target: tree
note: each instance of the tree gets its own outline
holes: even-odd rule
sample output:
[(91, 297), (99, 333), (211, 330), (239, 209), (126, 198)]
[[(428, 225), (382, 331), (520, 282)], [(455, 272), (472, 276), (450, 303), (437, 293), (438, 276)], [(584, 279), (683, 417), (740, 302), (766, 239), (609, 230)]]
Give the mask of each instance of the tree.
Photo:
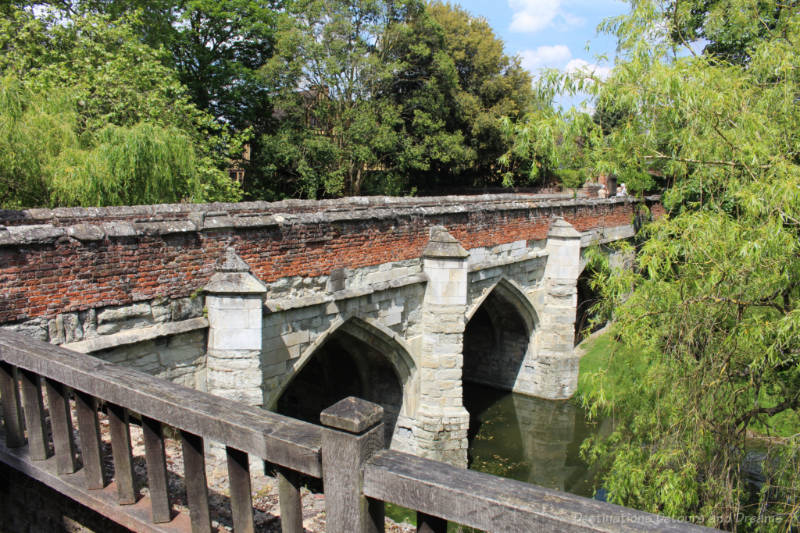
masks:
[[(707, 53), (696, 55), (687, 40), (683, 53), (676, 53), (670, 21), (677, 4), (648, 0), (633, 2), (631, 13), (606, 24), (618, 35), (621, 55), (609, 80), (595, 87), (597, 97), (626, 118), (597, 142), (590, 155), (595, 165), (635, 175), (656, 174), (666, 176), (671, 185), (662, 198), (669, 214), (648, 226), (634, 272), (615, 271), (595, 283), (605, 296), (604, 311), (615, 319), (614, 333), (633, 355), (611, 357), (618, 370), (588, 377), (587, 406), (613, 415), (616, 425), (612, 436), (592, 442), (586, 450), (609, 470), (603, 481), (611, 501), (677, 517), (695, 516), (706, 524), (733, 530), (788, 531), (800, 524), (800, 442), (797, 413), (800, 408), (800, 157), (800, 75), (796, 67), (800, 59), (800, 11), (779, 2), (759, 2), (760, 12), (774, 14), (755, 36), (749, 20), (737, 22), (738, 1), (718, 2), (703, 17), (704, 34), (724, 27), (725, 43), (735, 42), (743, 56), (730, 57), (707, 48)], [(748, 483), (743, 467), (751, 437), (758, 437), (768, 456), (761, 465), (765, 479), (759, 489)], [(625, 392), (609, 398), (607, 391), (620, 388)], [(612, 376), (626, 376), (621, 382), (610, 382)]]
[(273, 182), (281, 175), (291, 176), (294, 183), (290, 194), (302, 193), (308, 196), (358, 194), (368, 172), (386, 167), (386, 156), (396, 150), (399, 138), (395, 127), (398, 121), (396, 107), (379, 96), (379, 85), (391, 68), (392, 61), (387, 52), (386, 36), (389, 26), (402, 23), (410, 11), (420, 6), (414, 2), (389, 2), (370, 0), (344, 0), (334, 1), (308, 0), (296, 4), (291, 12), (293, 23), (284, 27), (279, 38), (280, 53), (263, 70), (264, 77), (272, 77), (280, 71), (293, 73), (295, 81), (286, 85), (276, 101), (276, 129), (259, 140), (267, 156), (261, 162)]
[(269, 78), (281, 72), (294, 72), (297, 82), (287, 84), (276, 105), (277, 130), (260, 140), (267, 156), (262, 163), (273, 184), (279, 176), (289, 176), (295, 189), (311, 195), (357, 194), (362, 191), (400, 193), (423, 189), (491, 184), (499, 180), (496, 159), (506, 148), (501, 126), (502, 116), (517, 117), (526, 107), (531, 92), (529, 75), (519, 66), (519, 61), (503, 55), (501, 42), (494, 36), (485, 20), (473, 18), (458, 8), (442, 4), (425, 5), (418, 1), (341, 0), (334, 2), (297, 2), (294, 25), (287, 26), (277, 39), (278, 53), (264, 71)]
[(25, 3), (49, 5), (62, 17), (91, 14), (103, 16), (112, 21), (124, 21), (143, 43), (152, 49), (162, 49), (167, 53), (160, 58), (165, 66), (175, 70), (179, 81), (187, 87), (191, 101), (200, 109), (209, 112), (216, 118), (242, 129), (250, 125), (259, 126), (262, 115), (255, 113), (267, 106), (272, 85), (258, 75), (258, 71), (272, 56), (275, 44), (274, 36), (285, 6), (282, 0), (256, 2), (249, 0), (51, 0)]
[(495, 35), (486, 19), (472, 16), (461, 7), (436, 1), (428, 4), (428, 12), (444, 31), (446, 53), (452, 58), (458, 75), (459, 90), (455, 96), (456, 109), (451, 119), (453, 126), (463, 133), (465, 146), (474, 154), (474, 162), (463, 171), (451, 170), (451, 179), (464, 185), (499, 185), (502, 179), (502, 170), (497, 163), (498, 158), (509, 149), (508, 137), (504, 134), (503, 118), (515, 124), (531, 109), (534, 101), (530, 75), (521, 65), (518, 57), (510, 57), (505, 54), (503, 42)]
[(743, 65), (749, 61), (751, 50), (762, 40), (769, 37), (780, 23), (782, 17), (786, 12), (790, 13), (797, 8), (796, 2), (761, 2), (718, 0), (673, 1), (664, 7), (665, 21), (670, 32), (670, 38), (676, 46), (682, 47), (690, 43), (705, 42), (703, 53), (733, 64)]
[[(3, 172), (6, 180), (4, 206), (29, 207), (39, 205), (85, 205), (237, 199), (239, 192), (223, 171), (233, 140), (212, 117), (193, 106), (172, 70), (163, 65), (161, 53), (142, 44), (126, 21), (111, 22), (107, 17), (75, 15), (68, 19), (37, 18), (27, 11), (11, 8), (0, 20), (0, 71), (3, 75), (7, 107), (1, 111), (10, 129), (5, 138), (9, 152)], [(47, 149), (40, 150), (48, 128), (60, 133), (48, 141)]]

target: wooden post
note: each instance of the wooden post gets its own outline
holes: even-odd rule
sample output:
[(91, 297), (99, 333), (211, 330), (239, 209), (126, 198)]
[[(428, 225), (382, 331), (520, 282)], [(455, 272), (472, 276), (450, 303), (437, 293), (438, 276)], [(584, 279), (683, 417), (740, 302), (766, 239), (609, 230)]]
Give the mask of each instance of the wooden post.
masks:
[(0, 396), (2, 401), (3, 411), (3, 416), (6, 434), (6, 445), (10, 448), (22, 447), (25, 443), (24, 429), (20, 404), (20, 398), (18, 384), (18, 374), (16, 368), (3, 362), (0, 362)]
[(26, 425), (30, 458), (34, 461), (42, 461), (47, 459), (49, 455), (49, 448), (45, 423), (43, 402), (40, 377), (35, 373), (24, 370), (20, 372), (22, 379), (22, 404)]
[(184, 478), (186, 486), (186, 493), (189, 506), (192, 533), (211, 533), (211, 527), (205, 466), (203, 437), (181, 430), (180, 432), (184, 465)]
[(380, 533), (384, 531), (384, 502), (366, 498), (363, 494), (363, 465), (377, 451), (384, 448), (383, 407), (354, 397), (348, 397), (321, 412), (321, 422), (326, 427), (322, 433), (322, 464), (326, 503), (326, 530), (330, 533)]
[(163, 433), (160, 421), (146, 417), (142, 417), (142, 423), (148, 479), (148, 486), (150, 491), (152, 519), (154, 523), (164, 523), (171, 521), (171, 508), (168, 490), (168, 481)]
[(226, 452), (230, 492), (232, 517), (235, 531), (239, 533), (254, 533), (255, 529), (252, 504), (251, 485), (248, 454), (226, 446)]
[(73, 430), (68, 391), (62, 384), (46, 378), (45, 382), (51, 419), (52, 433), (58, 474), (66, 474), (73, 473), (77, 469), (76, 452), (73, 435)]
[(296, 472), (279, 466), (277, 475), (279, 490), (279, 499), (282, 533), (304, 533), (303, 525), (300, 477)]
[(78, 391), (74, 391), (77, 409), (77, 413), (81, 450), (81, 456), (86, 478), (87, 489), (104, 489), (104, 478), (102, 452), (96, 399), (89, 395)]
[(129, 416), (127, 409), (113, 404), (107, 404), (107, 412), (110, 425), (112, 452), (114, 464), (115, 480), (117, 485), (118, 503), (124, 505), (135, 504), (137, 499), (132, 461), (132, 456), (130, 439)]

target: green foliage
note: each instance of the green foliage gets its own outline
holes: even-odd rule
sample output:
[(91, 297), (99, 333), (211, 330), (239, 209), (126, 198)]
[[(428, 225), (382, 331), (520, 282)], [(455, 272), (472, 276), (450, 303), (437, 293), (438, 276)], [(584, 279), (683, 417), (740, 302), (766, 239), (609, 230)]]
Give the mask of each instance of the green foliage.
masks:
[(282, 72), (291, 74), (275, 101), (277, 128), (259, 139), (259, 163), (266, 179), (260, 186), (265, 190), (283, 179), (289, 181), (279, 185), (279, 192), (310, 197), (359, 194), (369, 171), (385, 169), (387, 154), (397, 149), (400, 139), (395, 127), (399, 121), (397, 108), (379, 96), (380, 83), (391, 67), (385, 40), (388, 28), (402, 19), (407, 11), (414, 9), (413, 2), (398, 4), (365, 0), (356, 2), (307, 0), (295, 4), (289, 11), (291, 18), (278, 32), (278, 54), (261, 70), (264, 78), (272, 78)]
[(16, 208), (49, 204), (49, 165), (65, 148), (77, 146), (78, 142), (76, 134), (72, 126), (76, 120), (76, 113), (71, 99), (63, 93), (55, 93), (46, 98), (36, 98), (23, 88), (19, 81), (11, 77), (2, 77), (0, 81), (0, 208)]
[(234, 200), (241, 194), (222, 169), (227, 163), (227, 155), (240, 142), (190, 101), (174, 72), (163, 65), (164, 54), (141, 43), (133, 32), (131, 19), (113, 21), (98, 15), (76, 15), (69, 19), (37, 18), (25, 11), (10, 8), (0, 19), (0, 70), (5, 76), (3, 83), (5, 106), (0, 111), (3, 121), (10, 125), (3, 141), (8, 151), (3, 162), (2, 204), (6, 206), (25, 207), (44, 205), (95, 205), (181, 201)]
[[(595, 374), (583, 397), (591, 409), (613, 413), (617, 426), (611, 437), (594, 442), (586, 451), (609, 469), (604, 483), (611, 501), (678, 517), (696, 516), (707, 525), (742, 531), (787, 531), (797, 527), (800, 496), (797, 427), (792, 438), (775, 439), (777, 429), (786, 436), (800, 406), (800, 154), (800, 78), (796, 66), (800, 60), (800, 12), (775, 2), (759, 2), (759, 11), (776, 14), (755, 36), (735, 14), (749, 12), (734, 0), (717, 2), (702, 16), (704, 32), (725, 27), (725, 35), (750, 35), (736, 45), (748, 60), (729, 62), (710, 48), (706, 54), (675, 53), (676, 42), (669, 25), (677, 6), (650, 1), (633, 1), (631, 14), (606, 23), (619, 37), (621, 57), (609, 79), (593, 88), (606, 116), (616, 117), (591, 149), (590, 159), (595, 168), (622, 175), (634, 191), (651, 175), (672, 184), (663, 198), (669, 214), (647, 227), (634, 272), (610, 271), (595, 283), (604, 296), (604, 314), (616, 318), (613, 332), (624, 349), (608, 360), (609, 369)], [(743, 467), (751, 437), (757, 434), (769, 457), (762, 464), (766, 481), (759, 491), (747, 482)]]
[[(444, 38), (444, 51), (452, 61), (458, 76), (452, 103), (444, 103), (453, 107), (445, 118), (446, 123), (454, 125), (463, 137), (462, 144), (467, 154), (453, 154), (453, 161), (448, 161), (438, 173), (449, 172), (452, 180), (468, 186), (499, 185), (503, 179), (503, 170), (497, 164), (497, 159), (508, 150), (508, 141), (505, 135), (503, 118), (515, 124), (529, 109), (533, 98), (530, 74), (521, 67), (519, 58), (506, 56), (503, 51), (503, 42), (495, 35), (485, 18), (475, 17), (456, 5), (436, 1), (428, 4), (428, 14), (442, 27)], [(461, 161), (461, 167), (454, 165), (454, 161)], [(510, 169), (513, 175), (519, 169)]]
[(82, 123), (75, 96), (63, 90), (49, 89), (46, 94), (24, 87), (16, 78), (4, 77), (0, 82), (0, 203), (5, 209), (35, 206), (73, 206), (128, 205), (140, 203), (222, 200), (237, 196), (226, 176), (198, 159), (191, 139), (180, 129), (140, 122), (132, 126), (109, 125), (95, 133), (80, 132)]
[(267, 193), (312, 196), (385, 192), (398, 193), (456, 185), (487, 185), (501, 179), (495, 159), (507, 149), (501, 119), (503, 115), (515, 118), (526, 108), (530, 93), (530, 78), (515, 59), (508, 58), (485, 20), (475, 19), (459, 8), (436, 3), (426, 6), (417, 0), (397, 2), (371, 0), (327, 2), (304, 0), (288, 11), (292, 16), (277, 33), (275, 57), (261, 70), (266, 78), (283, 77), (283, 88), (275, 101), (276, 128), (258, 140), (259, 164), (266, 178), (256, 186)]
[(565, 188), (580, 188), (586, 180), (586, 173), (581, 169), (562, 169), (558, 171), (558, 178)]
[(70, 149), (63, 152), (54, 163), (51, 198), (54, 205), (121, 205), (165, 203), (173, 203), (183, 201), (197, 201), (204, 197), (200, 184), (196, 161), (190, 140), (179, 130), (159, 127), (144, 123), (140, 123), (132, 127), (109, 126), (98, 132), (90, 149)]

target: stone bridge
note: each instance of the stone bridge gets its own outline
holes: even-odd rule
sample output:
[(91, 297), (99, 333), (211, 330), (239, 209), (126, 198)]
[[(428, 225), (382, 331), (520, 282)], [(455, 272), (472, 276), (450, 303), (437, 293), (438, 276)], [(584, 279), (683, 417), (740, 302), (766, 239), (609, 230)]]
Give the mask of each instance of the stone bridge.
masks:
[(462, 383), (469, 380), (548, 399), (569, 398), (577, 386), (578, 361), (573, 355), (582, 249), (632, 237), (634, 215), (641, 212), (661, 213), (658, 199), (603, 199), (557, 195), (506, 195), (424, 198), (355, 198), (345, 200), (0, 211), (0, 325), (221, 396), (317, 422), (320, 410), (351, 394), (382, 404), (387, 415), (387, 436), (395, 449), (465, 464), (469, 415), (463, 405)]

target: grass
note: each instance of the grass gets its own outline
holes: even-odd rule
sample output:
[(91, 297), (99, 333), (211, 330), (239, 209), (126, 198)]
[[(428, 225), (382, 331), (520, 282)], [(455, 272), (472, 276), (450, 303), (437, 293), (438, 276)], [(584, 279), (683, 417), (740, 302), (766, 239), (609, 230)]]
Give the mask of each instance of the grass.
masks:
[[(634, 351), (626, 348), (615, 340), (610, 332), (606, 332), (588, 340), (582, 345), (584, 353), (580, 361), (577, 395), (581, 397), (595, 392), (595, 388), (602, 386), (606, 398), (612, 400), (619, 395), (629, 393), (631, 389), (631, 381), (644, 372), (646, 363), (645, 359)], [(611, 364), (613, 357), (615, 364)]]
[[(629, 393), (632, 378), (644, 374), (645, 359), (616, 341), (608, 332), (586, 341), (582, 347), (585, 355), (581, 358), (577, 394), (579, 398), (590, 395), (602, 386), (605, 398), (613, 403), (614, 399), (621, 394)], [(757, 435), (782, 438), (791, 437), (800, 433), (800, 413), (796, 410), (788, 410), (751, 425), (750, 429)], [(761, 405), (768, 407), (775, 404), (766, 390), (762, 390), (759, 401)], [(615, 364), (611, 365), (612, 358), (616, 358)]]

